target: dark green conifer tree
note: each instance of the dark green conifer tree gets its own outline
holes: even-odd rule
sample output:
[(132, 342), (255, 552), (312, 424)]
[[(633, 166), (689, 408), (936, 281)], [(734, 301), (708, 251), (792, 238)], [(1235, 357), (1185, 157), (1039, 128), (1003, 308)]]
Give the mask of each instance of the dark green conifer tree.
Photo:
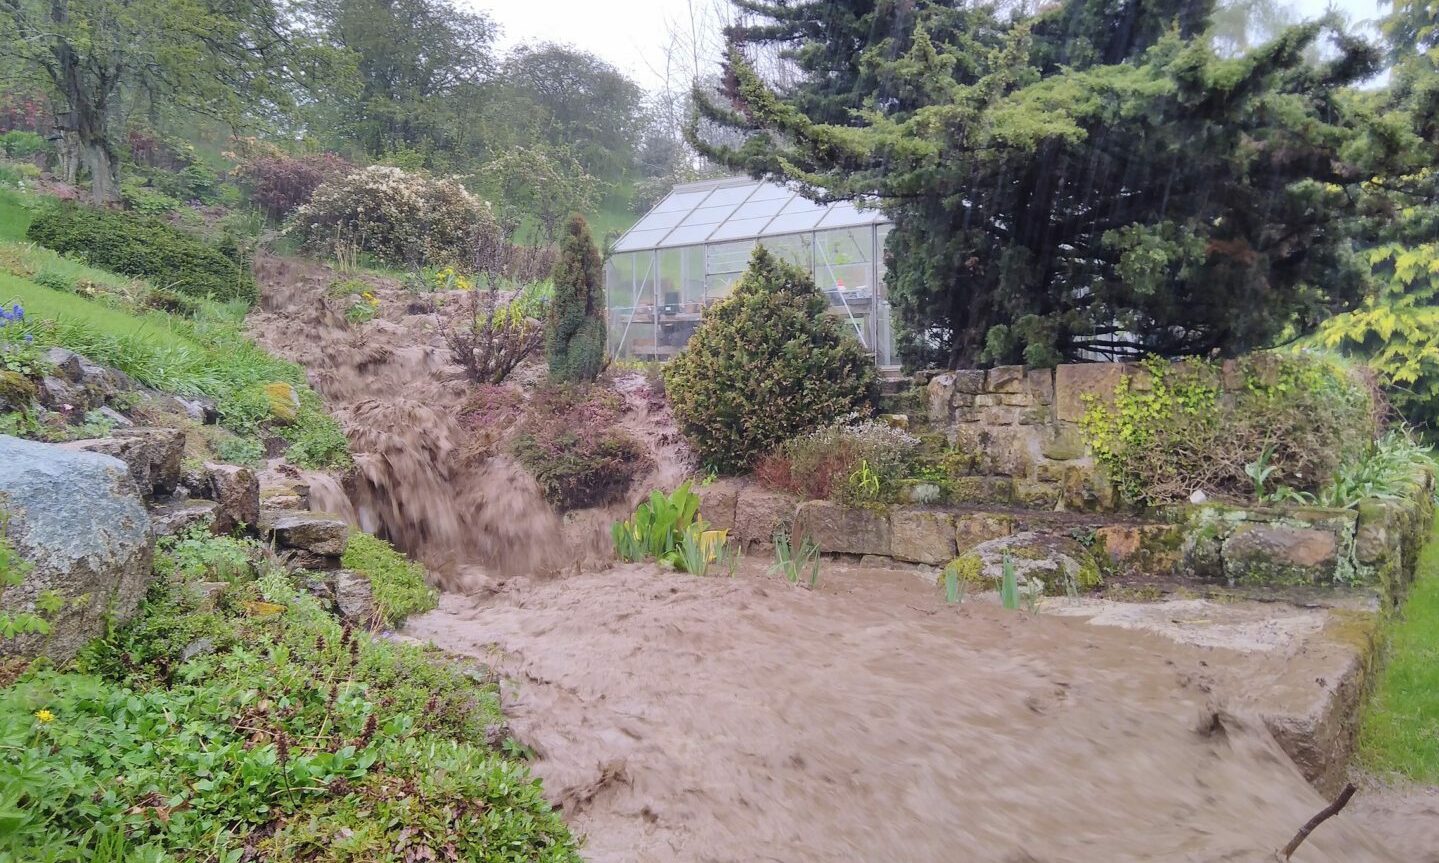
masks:
[(553, 272), (554, 296), (550, 309), (546, 335), (547, 355), (552, 379), (565, 382), (586, 382), (595, 380), (603, 366), (607, 334), (604, 313), (602, 262), (585, 220), (580, 214), (573, 214), (569, 220), (561, 243), (559, 257)]

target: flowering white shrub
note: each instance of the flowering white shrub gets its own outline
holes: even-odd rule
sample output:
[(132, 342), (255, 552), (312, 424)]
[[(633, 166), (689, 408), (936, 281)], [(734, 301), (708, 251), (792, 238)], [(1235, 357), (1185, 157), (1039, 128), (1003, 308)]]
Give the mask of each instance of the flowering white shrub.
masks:
[(286, 230), (302, 239), (309, 249), (340, 255), (367, 253), (383, 262), (394, 265), (415, 266), (466, 263), (480, 236), (499, 231), (488, 204), (468, 192), (457, 179), (436, 177), (386, 166), (373, 166), (325, 181), (314, 193), (309, 202), (297, 209)]

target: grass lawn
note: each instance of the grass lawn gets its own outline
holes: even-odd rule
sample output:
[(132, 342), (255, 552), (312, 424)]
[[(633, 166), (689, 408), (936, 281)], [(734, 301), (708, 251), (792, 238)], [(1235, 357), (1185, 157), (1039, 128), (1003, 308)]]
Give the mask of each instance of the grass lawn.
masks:
[(1396, 775), (1420, 782), (1439, 783), (1439, 518), (1420, 557), (1415, 585), (1391, 631), (1387, 664), (1381, 673), (1363, 721), (1360, 736), (1360, 763), (1380, 774)]
[(32, 213), (25, 205), (23, 195), (15, 190), (0, 188), (0, 240), (22, 241), (32, 219)]

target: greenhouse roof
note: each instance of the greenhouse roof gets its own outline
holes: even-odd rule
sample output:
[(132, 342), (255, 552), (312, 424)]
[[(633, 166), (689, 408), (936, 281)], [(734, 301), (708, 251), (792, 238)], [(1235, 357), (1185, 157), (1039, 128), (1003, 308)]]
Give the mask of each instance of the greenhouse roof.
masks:
[(852, 202), (817, 204), (803, 197), (786, 185), (744, 178), (729, 178), (678, 185), (619, 239), (614, 248), (615, 253), (737, 241), (838, 228), (862, 227), (890, 221), (877, 209), (860, 209)]

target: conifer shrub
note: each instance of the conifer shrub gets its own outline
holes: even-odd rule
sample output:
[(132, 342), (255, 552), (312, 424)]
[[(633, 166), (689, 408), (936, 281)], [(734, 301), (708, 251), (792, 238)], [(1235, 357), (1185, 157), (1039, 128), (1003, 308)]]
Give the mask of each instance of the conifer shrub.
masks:
[(546, 336), (546, 345), (551, 377), (560, 382), (587, 382), (595, 380), (603, 365), (607, 334), (604, 313), (602, 262), (584, 218), (577, 213), (570, 217), (553, 274), (554, 299), (550, 307)]
[(150, 279), (163, 290), (192, 297), (209, 297), (222, 301), (239, 299), (251, 304), (259, 298), (256, 281), (243, 263), (221, 249), (152, 217), (70, 204), (66, 204), (38, 213), (27, 230), (26, 238), (56, 252), (80, 258), (92, 266), (119, 274)]
[(716, 470), (733, 473), (748, 469), (759, 457), (792, 438), (853, 412), (868, 412), (876, 380), (873, 363), (860, 344), (842, 332), (834, 320), (826, 315), (827, 302), (807, 272), (775, 258), (761, 246), (730, 296), (710, 307), (685, 350), (665, 368), (666, 392), (681, 429), (703, 461)]

